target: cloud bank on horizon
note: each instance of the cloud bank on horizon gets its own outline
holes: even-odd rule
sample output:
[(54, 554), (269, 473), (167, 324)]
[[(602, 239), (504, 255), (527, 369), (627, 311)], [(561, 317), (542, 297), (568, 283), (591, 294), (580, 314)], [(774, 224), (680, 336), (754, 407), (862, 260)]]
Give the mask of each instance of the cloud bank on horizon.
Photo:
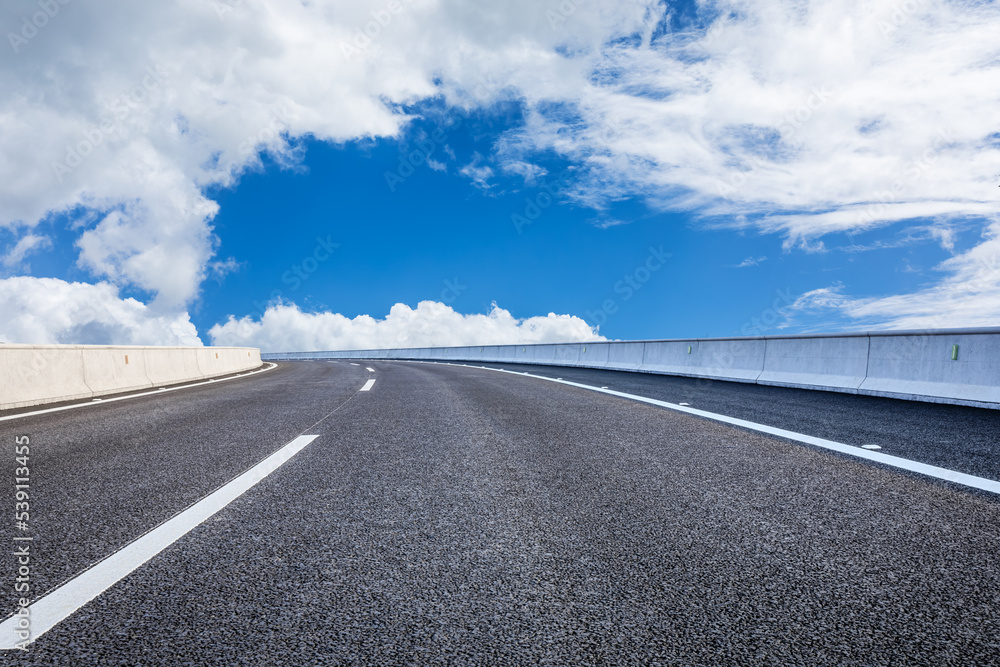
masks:
[(342, 315), (328, 312), (306, 313), (293, 304), (278, 303), (268, 308), (259, 321), (248, 316), (238, 320), (232, 316), (226, 323), (215, 326), (209, 331), (213, 344), (243, 346), (249, 341), (265, 350), (329, 350), (481, 345), (488, 344), (517, 344), (602, 341), (607, 339), (595, 333), (582, 318), (551, 313), (546, 316), (518, 319), (495, 304), (488, 314), (462, 315), (443, 303), (423, 301), (414, 310), (402, 303), (395, 305), (385, 319), (379, 320), (366, 315), (350, 319)]
[[(886, 328), (1000, 323), (1000, 218), (997, 214), (1000, 86), (1000, 4), (922, 0), (703, 2), (684, 10), (648, 0), (514, 0), (502, 4), (452, 0), (378, 0), (351, 2), (280, 0), (167, 0), (155, 3), (12, 0), (3, 21), (6, 54), (0, 61), (0, 228), (10, 240), (0, 262), (0, 340), (31, 342), (106, 341), (161, 344), (201, 341), (189, 315), (207, 278), (230, 270), (233, 260), (217, 257), (213, 221), (220, 208), (205, 191), (236, 186), (241, 175), (260, 166), (262, 153), (288, 167), (301, 160), (304, 138), (336, 143), (401, 136), (416, 104), (437, 98), (453, 109), (488, 109), (515, 100), (524, 108), (524, 123), (506, 130), (491, 159), (504, 170), (533, 178), (537, 154), (554, 153), (576, 164), (579, 177), (564, 194), (597, 210), (618, 199), (640, 196), (654, 209), (688, 211), (701, 225), (782, 234), (787, 252), (822, 252), (827, 234), (861, 232), (894, 223), (934, 228), (944, 243), (954, 226), (975, 226), (981, 241), (937, 266), (937, 280), (914, 292), (856, 299), (836, 284), (806, 294), (786, 310), (790, 322), (843, 315), (860, 325)], [(399, 322), (420, 325), (410, 345), (509, 341), (568, 340), (596, 334), (569, 314), (516, 321), (503, 311), (464, 317), (445, 305), (395, 306), (384, 321), (304, 312), (292, 304), (274, 303), (257, 319), (235, 316), (208, 332), (214, 342), (242, 341), (264, 347), (370, 345), (363, 330), (387, 341), (404, 341)], [(30, 262), (50, 245), (40, 223), (60, 218), (77, 235), (75, 262), (93, 281), (80, 284), (30, 275)], [(467, 176), (484, 185), (493, 173), (485, 164)], [(145, 302), (120, 296), (125, 288), (146, 294)]]

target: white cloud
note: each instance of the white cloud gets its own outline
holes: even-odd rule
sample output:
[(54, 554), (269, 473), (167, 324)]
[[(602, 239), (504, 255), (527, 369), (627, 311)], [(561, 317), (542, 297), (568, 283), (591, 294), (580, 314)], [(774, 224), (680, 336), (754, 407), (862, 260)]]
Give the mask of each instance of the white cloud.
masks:
[(935, 225), (925, 226), (915, 225), (907, 228), (895, 238), (877, 240), (869, 243), (855, 243), (838, 248), (846, 253), (855, 253), (903, 247), (930, 242), (936, 242), (941, 248), (950, 253), (955, 253), (956, 234), (959, 230), (958, 226), (943, 222)]
[(751, 256), (744, 259), (740, 264), (736, 265), (736, 268), (742, 268), (758, 266), (769, 258), (763, 256), (755, 258)]
[(518, 174), (524, 179), (527, 184), (532, 185), (540, 178), (548, 174), (547, 170), (541, 166), (520, 160), (511, 160), (503, 163), (502, 167), (505, 172)]
[(48, 237), (36, 234), (28, 233), (19, 239), (9, 251), (0, 257), (0, 264), (8, 268), (18, 267), (29, 254), (46, 248), (51, 247), (51, 241)]
[(306, 313), (294, 304), (277, 303), (269, 306), (259, 321), (246, 316), (238, 320), (232, 315), (226, 323), (214, 326), (209, 333), (214, 345), (246, 345), (258, 347), (264, 351), (304, 351), (507, 344), (545, 343), (606, 340), (594, 332), (581, 318), (555, 314), (519, 319), (495, 305), (488, 314), (459, 314), (446, 304), (424, 300), (414, 309), (402, 303), (393, 306), (385, 319), (379, 320), (367, 315), (350, 318), (332, 312)]
[(90, 284), (72, 283), (50, 278), (13, 277), (0, 280), (0, 342), (40, 344), (68, 343), (77, 344), (201, 345), (196, 329), (186, 313), (160, 312), (132, 298), (121, 298), (116, 287), (107, 283)]
[(478, 187), (485, 189), (490, 188), (489, 180), (494, 174), (492, 168), (487, 165), (480, 166), (481, 157), (477, 154), (473, 162), (463, 167), (459, 170), (460, 174), (470, 179)]
[[(394, 135), (409, 121), (401, 106), (436, 97), (467, 110), (513, 99), (524, 103), (526, 121), (501, 141), (502, 164), (532, 164), (538, 154), (555, 151), (581, 167), (574, 198), (595, 206), (638, 193), (657, 206), (694, 211), (710, 223), (749, 225), (786, 236), (788, 247), (820, 248), (822, 235), (901, 221), (957, 220), (986, 227), (996, 207), (995, 166), (1000, 156), (995, 113), (1000, 101), (1000, 5), (940, 0), (851, 0), (804, 3), (791, 0), (726, 0), (698, 5), (708, 28), (661, 34), (666, 5), (648, 0), (593, 0), (582, 2), (431, 0), (370, 1), (228, 0), (223, 2), (106, 0), (67, 3), (35, 33), (5, 40), (0, 79), (0, 226), (32, 227), (51, 213), (83, 207), (97, 220), (78, 229), (79, 265), (101, 280), (138, 287), (151, 295), (151, 307), (181, 316), (213, 270), (215, 203), (205, 196), (205, 186), (233, 184), (241, 172), (258, 165), (261, 149), (283, 164), (295, 165), (301, 136), (335, 142)], [(35, 0), (9, 0), (0, 33), (17, 35), (38, 6)], [(476, 162), (461, 171), (484, 188), (493, 171)], [(943, 264), (939, 296), (962, 274), (959, 264)], [(980, 308), (996, 308), (985, 296)]]
[[(948, 276), (931, 287), (900, 295), (851, 297), (841, 283), (806, 293), (784, 311), (789, 324), (797, 324), (804, 314), (815, 323), (822, 322), (827, 329), (861, 328), (900, 329), (930, 329), (987, 326), (996, 327), (1000, 311), (1000, 222), (995, 222), (986, 231), (983, 242), (968, 251), (949, 258), (936, 268)], [(813, 324), (814, 329), (823, 327)]]
[(632, 220), (625, 220), (614, 218), (600, 217), (591, 221), (591, 224), (600, 229), (607, 229), (613, 227), (630, 224)]

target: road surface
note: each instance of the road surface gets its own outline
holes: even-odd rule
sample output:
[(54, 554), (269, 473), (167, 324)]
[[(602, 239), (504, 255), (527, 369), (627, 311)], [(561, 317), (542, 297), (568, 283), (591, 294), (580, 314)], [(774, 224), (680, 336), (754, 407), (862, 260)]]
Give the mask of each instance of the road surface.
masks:
[[(662, 664), (986, 665), (1000, 663), (1000, 497), (810, 446), (606, 394), (494, 370), (420, 362), (284, 362), (268, 373), (176, 391), (0, 422), (8, 503), (14, 516), (15, 438), (30, 438), (30, 525), (25, 532), (4, 521), (4, 548), (29, 535), (32, 601), (65, 595), (71, 608), (24, 651), (5, 651), (4, 664), (270, 664)], [(495, 365), (668, 400), (855, 445), (876, 441), (885, 451), (998, 480), (1000, 412), (794, 390), (597, 371)], [(79, 590), (92, 571), (147, 543), (168, 520), (183, 521), (209, 497), (291, 442), (302, 450), (128, 572), (87, 601)], [(5, 617), (18, 611), (18, 560), (12, 555), (0, 563)]]

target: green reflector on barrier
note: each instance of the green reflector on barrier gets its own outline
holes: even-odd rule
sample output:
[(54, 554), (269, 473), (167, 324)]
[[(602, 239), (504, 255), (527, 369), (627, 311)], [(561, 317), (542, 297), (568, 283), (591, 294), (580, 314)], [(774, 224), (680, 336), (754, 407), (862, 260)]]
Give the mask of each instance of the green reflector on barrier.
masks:
[(690, 344), (688, 347), (687, 353), (690, 354), (692, 353), (692, 347)]
[(957, 360), (958, 358), (958, 351), (959, 347), (956, 343), (952, 346), (951, 359), (953, 360)]

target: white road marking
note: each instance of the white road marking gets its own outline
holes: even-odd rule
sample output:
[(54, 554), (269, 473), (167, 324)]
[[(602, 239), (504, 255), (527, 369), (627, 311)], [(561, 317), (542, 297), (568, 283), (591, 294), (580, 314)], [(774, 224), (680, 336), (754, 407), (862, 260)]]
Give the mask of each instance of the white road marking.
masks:
[(369, 372), (375, 372), (375, 369), (368, 367), (365, 369)]
[[(7, 416), (0, 418), (0, 422), (24, 418), (44, 414), (93, 406), (97, 400), (85, 403), (81, 403), (53, 408), (44, 409)], [(163, 391), (177, 391), (210, 384), (208, 381), (169, 388), (160, 388), (155, 391), (151, 391), (112, 398), (99, 399), (100, 402), (115, 402), (153, 395)], [(272, 370), (278, 366), (272, 363), (270, 367), (257, 370), (241, 375), (215, 380), (213, 382), (223, 382)]]
[[(690, 414), (701, 417), (811, 445), (916, 473), (993, 493), (1000, 494), (1000, 482), (886, 454), (841, 443), (706, 411), (641, 396), (573, 382), (536, 375), (528, 375), (534, 378), (616, 396)], [(522, 376), (523, 374), (501, 369), (485, 368), (489, 370)]]
[(350, 362), (349, 361), (350, 365), (356, 366), (360, 366), (361, 365), (356, 363)]
[(879, 450), (882, 448), (878, 445), (872, 444), (865, 444), (867, 445), (862, 445), (862, 448), (868, 450)]
[(375, 383), (375, 379), (369, 379), (365, 384), (360, 390), (360, 391), (365, 392), (367, 392), (371, 390)]
[(684, 402), (682, 402), (678, 404), (682, 406), (688, 406), (691, 404)]
[[(32, 642), (138, 568), (232, 502), (280, 467), (319, 436), (315, 435), (301, 435), (247, 471), (177, 515), (150, 531), (109, 557), (97, 563), (76, 577), (37, 600), (29, 607), (31, 636), (27, 641)], [(15, 635), (19, 617), (15, 615), (0, 624), (0, 650), (16, 649), (21, 640)]]

